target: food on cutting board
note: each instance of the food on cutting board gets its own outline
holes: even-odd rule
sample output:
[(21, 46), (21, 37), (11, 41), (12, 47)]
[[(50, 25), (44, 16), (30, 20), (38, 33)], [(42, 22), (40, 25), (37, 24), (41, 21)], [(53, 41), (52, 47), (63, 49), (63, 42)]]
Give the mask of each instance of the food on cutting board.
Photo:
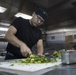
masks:
[(53, 63), (58, 61), (59, 59), (60, 57), (61, 59), (61, 51), (64, 51), (64, 49), (59, 51), (55, 50), (51, 56), (53, 57), (51, 58), (47, 58), (43, 56), (40, 56), (31, 54), (30, 57), (27, 58), (20, 61), (22, 63), (28, 63), (26, 64), (31, 63), (37, 64), (42, 63)]
[[(61, 58), (61, 51), (65, 51), (63, 50), (57, 51), (55, 50), (52, 54), (51, 56), (53, 56), (49, 58), (44, 56), (40, 56), (32, 54), (27, 58), (19, 60), (18, 63), (25, 64), (36, 64), (49, 63), (54, 63), (59, 61), (59, 58)], [(12, 66), (12, 65), (11, 64), (11, 66)]]
[(25, 59), (20, 60), (20, 63), (26, 63), (27, 64), (32, 63), (36, 64), (45, 63), (50, 63), (51, 62), (52, 63), (57, 62), (58, 59), (56, 58), (47, 58), (43, 56), (40, 56), (31, 54), (30, 57), (29, 57)]

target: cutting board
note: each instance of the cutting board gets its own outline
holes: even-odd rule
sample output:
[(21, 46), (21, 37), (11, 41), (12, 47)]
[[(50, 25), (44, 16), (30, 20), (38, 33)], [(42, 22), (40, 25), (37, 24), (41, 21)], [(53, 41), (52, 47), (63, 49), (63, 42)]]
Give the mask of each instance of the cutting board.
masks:
[(0, 71), (3, 71), (13, 73), (20, 75), (26, 75), (24, 74), (29, 75), (35, 75), (39, 74), (37, 75), (42, 74), (50, 70), (53, 70), (51, 69), (58, 67), (56, 66), (61, 64), (61, 63), (60, 59), (58, 62), (52, 63), (36, 64), (25, 64), (17, 63), (13, 61), (9, 62), (11, 61), (4, 62), (0, 62)]

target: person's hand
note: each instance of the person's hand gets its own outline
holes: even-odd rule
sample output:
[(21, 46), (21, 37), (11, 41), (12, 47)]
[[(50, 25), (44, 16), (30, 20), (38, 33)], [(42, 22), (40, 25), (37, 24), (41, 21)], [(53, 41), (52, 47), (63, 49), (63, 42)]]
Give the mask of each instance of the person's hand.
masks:
[(38, 53), (38, 56), (46, 56), (40, 53)]
[(31, 51), (30, 49), (27, 45), (23, 44), (22, 44), (20, 48), (21, 52), (23, 56), (27, 56), (33, 53)]

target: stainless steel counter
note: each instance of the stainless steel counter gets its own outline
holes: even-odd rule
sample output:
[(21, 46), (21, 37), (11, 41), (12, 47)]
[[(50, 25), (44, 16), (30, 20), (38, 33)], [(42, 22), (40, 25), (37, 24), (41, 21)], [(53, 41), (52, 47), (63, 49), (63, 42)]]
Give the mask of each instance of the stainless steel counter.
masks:
[(58, 69), (55, 69), (44, 74), (42, 75), (76, 75), (76, 64), (71, 64), (73, 65), (60, 65)]
[(0, 56), (0, 61), (4, 61), (5, 56)]

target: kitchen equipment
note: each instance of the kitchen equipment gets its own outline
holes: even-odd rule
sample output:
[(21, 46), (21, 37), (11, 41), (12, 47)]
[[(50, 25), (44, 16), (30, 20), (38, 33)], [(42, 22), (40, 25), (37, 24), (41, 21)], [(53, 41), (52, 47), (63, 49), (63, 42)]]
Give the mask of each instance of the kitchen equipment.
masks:
[(62, 63), (65, 64), (71, 64), (76, 63), (76, 50), (67, 50), (65, 51), (61, 51)]

